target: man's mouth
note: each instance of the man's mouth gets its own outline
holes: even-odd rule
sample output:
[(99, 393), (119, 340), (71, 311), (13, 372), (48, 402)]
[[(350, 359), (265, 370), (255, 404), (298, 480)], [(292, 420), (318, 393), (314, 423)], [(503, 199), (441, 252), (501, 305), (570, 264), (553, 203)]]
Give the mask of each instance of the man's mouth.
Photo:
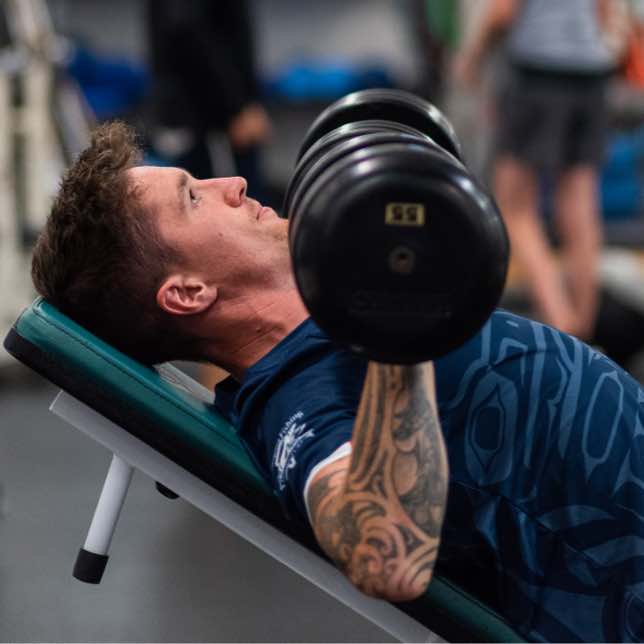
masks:
[(256, 215), (256, 219), (258, 220), (260, 219), (271, 210), (270, 209), (269, 207), (265, 207), (260, 205)]

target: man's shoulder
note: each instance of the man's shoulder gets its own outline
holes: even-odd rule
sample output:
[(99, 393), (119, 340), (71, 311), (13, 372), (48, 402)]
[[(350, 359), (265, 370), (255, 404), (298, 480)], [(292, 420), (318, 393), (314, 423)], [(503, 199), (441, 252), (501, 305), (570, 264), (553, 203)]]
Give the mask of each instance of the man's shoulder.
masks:
[(602, 353), (578, 339), (539, 322), (498, 309), (491, 317), (478, 334), (467, 343), (436, 363), (436, 376), (438, 400), (442, 411), (453, 414), (460, 409), (459, 419), (477, 417), (478, 410), (488, 408), (493, 400), (502, 411), (506, 420), (513, 419), (519, 424), (533, 425), (538, 414), (544, 414), (541, 423), (564, 424), (589, 418), (594, 423), (600, 422), (600, 414), (586, 415), (582, 411), (600, 403), (610, 410), (615, 409), (611, 399), (621, 399), (620, 409), (625, 406), (641, 415), (641, 402), (644, 396), (641, 385), (629, 374)]
[(333, 407), (338, 400), (357, 404), (366, 366), (366, 362), (345, 349), (334, 344), (322, 330), (311, 320), (306, 320), (270, 352), (248, 370), (234, 397), (233, 405), (238, 428), (242, 431), (258, 424), (262, 419), (277, 422), (280, 418), (288, 419), (296, 412), (307, 409), (312, 413)]
[(584, 345), (581, 341), (542, 323), (502, 309), (496, 309), (478, 333), (456, 350), (439, 360), (437, 364), (464, 363), (473, 362), (490, 367), (498, 366), (509, 360), (513, 360), (522, 356), (531, 361), (536, 360), (546, 352), (564, 354), (574, 352), (575, 348)]
[(578, 339), (541, 323), (498, 308), (492, 315), (476, 336), (455, 351), (436, 361), (436, 372), (439, 401), (452, 406), (456, 400), (465, 405), (477, 400), (476, 393), (487, 392), (492, 389), (504, 392), (506, 399), (512, 391), (518, 399), (529, 399), (535, 391), (556, 390), (574, 385), (575, 390), (593, 388), (603, 372), (610, 372), (628, 387), (635, 390), (639, 387), (634, 380), (608, 358)]
[(461, 374), (474, 370), (479, 371), (485, 371), (519, 352), (532, 355), (546, 348), (542, 340), (545, 327), (539, 323), (502, 309), (496, 309), (478, 332), (460, 347), (446, 355), (436, 360), (437, 374), (448, 374), (450, 378), (459, 378)]

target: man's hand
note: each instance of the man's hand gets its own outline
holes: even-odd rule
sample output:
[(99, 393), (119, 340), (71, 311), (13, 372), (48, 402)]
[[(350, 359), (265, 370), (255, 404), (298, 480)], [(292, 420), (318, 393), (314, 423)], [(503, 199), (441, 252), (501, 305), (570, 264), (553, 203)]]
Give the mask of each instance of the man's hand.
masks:
[(481, 80), (482, 66), (490, 48), (509, 27), (516, 17), (519, 7), (519, 0), (489, 0), (472, 32), (466, 35), (466, 41), (456, 55), (451, 67), (451, 71), (455, 81), (471, 89), (476, 89)]
[(437, 554), (448, 486), (448, 466), (435, 403), (433, 365), (398, 366), (370, 363), (354, 428), (352, 455), (330, 464), (318, 472), (309, 487), (308, 502), (314, 532), (322, 548), (358, 588), (367, 594), (393, 601), (406, 601), (420, 596), (429, 584)]
[(460, 85), (472, 90), (477, 89), (481, 82), (481, 67), (482, 59), (468, 51), (464, 51), (456, 55), (451, 66), (451, 70), (454, 81)]
[(233, 118), (228, 128), (228, 134), (230, 142), (233, 148), (242, 149), (263, 143), (269, 138), (271, 130), (270, 121), (266, 112), (261, 105), (253, 103), (248, 105), (242, 109), (242, 111)]

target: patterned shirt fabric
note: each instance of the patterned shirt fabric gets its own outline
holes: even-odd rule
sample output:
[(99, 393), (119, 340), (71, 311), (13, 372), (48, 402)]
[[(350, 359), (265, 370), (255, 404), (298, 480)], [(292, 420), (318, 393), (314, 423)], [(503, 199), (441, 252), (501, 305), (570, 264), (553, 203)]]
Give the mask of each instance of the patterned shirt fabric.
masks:
[[(500, 310), (495, 312), (480, 332), (464, 346), (435, 362), (438, 407), (450, 462), (450, 485), (437, 571), (461, 581), (498, 610), (526, 639), (537, 641), (644, 641), (644, 389), (615, 363), (578, 340), (536, 322)], [(247, 372), (241, 386), (217, 388), (216, 405), (236, 426), (255, 463), (273, 487), (288, 514), (306, 518), (303, 490), (311, 470), (350, 439), (366, 369), (366, 361), (337, 346), (309, 319)]]

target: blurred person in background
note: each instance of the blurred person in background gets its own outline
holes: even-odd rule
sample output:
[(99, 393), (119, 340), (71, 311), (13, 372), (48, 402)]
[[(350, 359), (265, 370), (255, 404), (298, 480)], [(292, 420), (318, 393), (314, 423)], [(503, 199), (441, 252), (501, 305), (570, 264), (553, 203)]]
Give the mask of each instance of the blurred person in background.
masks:
[[(255, 43), (248, 2), (244, 0), (147, 0), (150, 61), (153, 86), (151, 100), (153, 127), (151, 138), (153, 150), (171, 165), (182, 167), (197, 178), (204, 179), (221, 174), (238, 174), (247, 178), (250, 194), (261, 201), (267, 201), (260, 165), (260, 149), (270, 136), (271, 127), (268, 115), (261, 103), (255, 56)], [(213, 161), (211, 142), (213, 133), (223, 134), (229, 144), (234, 168), (218, 168)], [(201, 366), (199, 377), (201, 383), (210, 388), (227, 374), (215, 367)]]
[(407, 11), (407, 21), (418, 51), (418, 56), (421, 66), (418, 80), (412, 91), (435, 103), (442, 103), (444, 99), (448, 56), (452, 50), (457, 39), (458, 23), (458, 8), (454, 0), (409, 0), (403, 5)]
[(270, 136), (270, 121), (260, 101), (251, 18), (247, 0), (148, 0), (147, 9), (149, 35), (150, 65), (153, 78), (152, 105), (155, 129), (152, 135), (152, 143), (158, 153), (171, 164), (183, 167), (196, 177), (204, 179), (222, 172), (213, 166), (208, 143), (212, 132), (224, 133), (228, 139), (234, 158), (236, 172), (248, 178), (251, 193), (257, 196), (262, 190), (259, 162), (259, 148)]
[[(471, 86), (477, 84), (485, 57), (499, 37), (505, 36), (505, 52), (508, 63), (507, 76), (498, 89), (495, 108), (497, 125), (493, 188), (508, 228), (515, 260), (526, 276), (536, 315), (548, 324), (584, 339), (592, 337), (598, 302), (598, 264), (602, 241), (598, 176), (603, 157), (608, 124), (607, 93), (610, 79), (617, 66), (628, 32), (628, 8), (622, 0), (490, 0), (476, 29), (455, 60), (455, 73), (458, 80)], [(554, 190), (554, 224), (560, 243), (561, 265), (548, 241), (540, 215), (540, 178), (550, 176)]]
[(644, 0), (632, 0), (632, 26), (626, 54), (625, 67), (625, 77), (630, 84), (644, 90)]

